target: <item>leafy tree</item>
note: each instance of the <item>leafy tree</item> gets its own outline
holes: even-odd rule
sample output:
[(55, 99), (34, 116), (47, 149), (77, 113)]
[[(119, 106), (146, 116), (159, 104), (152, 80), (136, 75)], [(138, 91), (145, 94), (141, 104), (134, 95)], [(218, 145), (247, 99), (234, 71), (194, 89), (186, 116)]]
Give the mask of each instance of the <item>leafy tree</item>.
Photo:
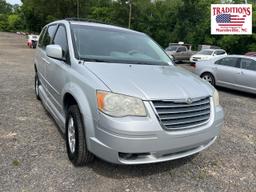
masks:
[(0, 0), (0, 14), (7, 14), (11, 12), (12, 10), (12, 5), (8, 3), (4, 0)]
[[(248, 2), (254, 3), (253, 6), (253, 35), (222, 35), (210, 35), (210, 5), (213, 3), (220, 3), (220, 0), (130, 0), (132, 6), (131, 28), (145, 33), (154, 38), (161, 46), (166, 47), (171, 42), (183, 41), (187, 43), (193, 44), (195, 50), (199, 44), (206, 44), (217, 45), (225, 49), (230, 53), (244, 53), (248, 51), (256, 51), (256, 37), (255, 33), (256, 27), (256, 6), (254, 0), (248, 0)], [(32, 32), (40, 32), (43, 26), (52, 21), (69, 17), (81, 17), (101, 21), (107, 23), (125, 27), (128, 27), (129, 8), (128, 0), (22, 0), (22, 4), (20, 7), (16, 5), (12, 6), (4, 0), (0, 0), (0, 31), (5, 31), (26, 30)], [(244, 2), (239, 0), (233, 0), (232, 4)], [(79, 7), (79, 13), (76, 12)]]
[(23, 24), (22, 20), (20, 16), (16, 14), (11, 14), (10, 16), (9, 14), (7, 21), (8, 19), (8, 31), (15, 31), (23, 28)]

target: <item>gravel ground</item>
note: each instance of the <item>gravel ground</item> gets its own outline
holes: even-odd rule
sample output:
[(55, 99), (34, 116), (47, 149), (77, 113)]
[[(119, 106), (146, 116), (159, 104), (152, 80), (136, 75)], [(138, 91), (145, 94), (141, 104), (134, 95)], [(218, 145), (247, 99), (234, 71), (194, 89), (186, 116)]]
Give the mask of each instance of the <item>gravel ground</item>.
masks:
[(8, 33), (0, 33), (0, 100), (1, 104), (0, 111), (0, 191), (100, 191), (123, 191), (127, 192), (134, 191), (189, 191), (198, 192), (209, 191), (256, 192), (256, 186), (256, 108), (255, 95), (247, 94), (226, 89), (219, 89), (220, 95), (220, 101), (226, 113), (224, 126), (220, 136), (215, 143), (208, 149), (196, 156), (164, 163), (134, 166), (123, 166), (110, 164), (98, 159), (87, 167), (76, 168), (69, 162), (66, 154), (65, 143), (54, 122), (34, 95), (33, 85), (34, 81), (33, 57), (34, 51), (26, 47), (24, 37)]

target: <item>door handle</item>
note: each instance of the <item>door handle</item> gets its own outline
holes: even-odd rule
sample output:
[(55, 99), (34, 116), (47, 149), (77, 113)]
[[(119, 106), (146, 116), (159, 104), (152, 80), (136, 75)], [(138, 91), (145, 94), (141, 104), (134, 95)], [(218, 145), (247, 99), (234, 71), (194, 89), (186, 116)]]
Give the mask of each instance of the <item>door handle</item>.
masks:
[(47, 64), (51, 63), (48, 61), (44, 58), (42, 58), (44, 62), (46, 62)]

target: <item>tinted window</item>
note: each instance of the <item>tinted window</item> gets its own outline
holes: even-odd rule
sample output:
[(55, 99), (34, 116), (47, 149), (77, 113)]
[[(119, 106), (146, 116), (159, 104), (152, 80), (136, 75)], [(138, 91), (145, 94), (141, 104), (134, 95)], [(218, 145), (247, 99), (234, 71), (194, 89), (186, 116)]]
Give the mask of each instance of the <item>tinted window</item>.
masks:
[(68, 45), (67, 40), (65, 27), (62, 25), (61, 24), (58, 28), (58, 29), (54, 38), (53, 43), (54, 44), (60, 45), (63, 51), (63, 56), (65, 57), (68, 51)]
[(57, 25), (51, 25), (47, 28), (47, 32), (46, 30), (44, 37), (42, 41), (42, 47), (44, 48), (52, 42), (55, 31), (56, 31)]
[(38, 43), (38, 46), (41, 47), (42, 45), (44, 34), (47, 28), (45, 28), (47, 27), (43, 28), (42, 33), (41, 31), (40, 35)]
[(225, 54), (225, 51), (219, 50), (221, 51), (215, 51), (216, 56), (217, 55), (221, 55)]
[(203, 55), (212, 55), (213, 51), (209, 50), (203, 50), (201, 51), (200, 51), (196, 54)]
[(239, 58), (229, 57), (227, 57), (216, 61), (215, 64), (223, 65), (224, 66), (235, 67), (240, 68)]
[(242, 58), (241, 61), (242, 68), (244, 69), (256, 71), (256, 61), (255, 60)]
[(172, 47), (167, 47), (166, 50), (169, 51), (176, 51), (177, 50), (177, 46), (170, 46)]
[(186, 52), (186, 48), (184, 47), (179, 47), (177, 51), (178, 52)]

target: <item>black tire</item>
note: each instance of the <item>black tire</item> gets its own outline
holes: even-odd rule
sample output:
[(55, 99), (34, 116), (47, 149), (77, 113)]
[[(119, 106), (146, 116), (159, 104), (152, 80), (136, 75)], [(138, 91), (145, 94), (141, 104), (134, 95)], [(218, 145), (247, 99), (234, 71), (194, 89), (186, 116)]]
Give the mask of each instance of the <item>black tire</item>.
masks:
[(35, 93), (37, 100), (41, 100), (40, 97), (39, 93), (39, 89), (40, 81), (39, 81), (37, 73), (35, 75), (35, 80), (34, 85)]
[(201, 78), (207, 81), (208, 82), (213, 86), (215, 86), (215, 79), (213, 75), (211, 73), (207, 72), (205, 74), (204, 72), (201, 76)]
[[(89, 152), (87, 148), (85, 131), (80, 111), (77, 105), (71, 105), (68, 109), (68, 111), (66, 121), (66, 132), (65, 136), (66, 142), (66, 146), (69, 159), (73, 164), (75, 166), (83, 166), (93, 161), (94, 157), (94, 155), (90, 152)], [(69, 139), (69, 126), (71, 119), (72, 117), (73, 123), (75, 143), (72, 151), (70, 144), (71, 143)]]

